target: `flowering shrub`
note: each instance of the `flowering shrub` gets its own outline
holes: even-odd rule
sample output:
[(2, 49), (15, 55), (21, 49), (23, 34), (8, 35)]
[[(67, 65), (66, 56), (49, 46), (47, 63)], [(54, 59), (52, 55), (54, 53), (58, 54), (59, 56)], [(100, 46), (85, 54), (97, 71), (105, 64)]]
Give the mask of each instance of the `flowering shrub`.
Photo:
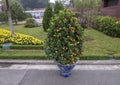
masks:
[(115, 37), (120, 37), (120, 21), (112, 17), (106, 16), (98, 16), (94, 19), (93, 28), (94, 28), (110, 36)]
[(78, 60), (79, 60), (80, 56), (82, 52), (82, 38), (83, 30), (79, 23), (78, 24), (78, 19), (75, 17), (74, 16), (71, 12), (65, 9), (65, 10), (59, 12), (59, 14), (54, 16), (54, 18), (52, 18), (50, 26), (50, 31), (49, 29), (48, 35), (46, 41), (46, 54), (47, 54), (49, 58), (55, 59), (56, 61), (57, 62), (64, 65), (68, 65), (73, 64)]
[(14, 37), (11, 37), (11, 32), (3, 29), (0, 29), (0, 44), (11, 42), (12, 43), (22, 45), (39, 45), (43, 44), (43, 41), (40, 40), (28, 35), (17, 33), (16, 32)]

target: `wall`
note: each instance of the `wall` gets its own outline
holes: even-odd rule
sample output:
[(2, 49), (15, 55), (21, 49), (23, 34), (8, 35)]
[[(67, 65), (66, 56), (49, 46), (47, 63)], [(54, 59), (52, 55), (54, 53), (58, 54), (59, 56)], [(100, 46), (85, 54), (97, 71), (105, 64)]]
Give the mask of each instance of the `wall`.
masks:
[(118, 5), (109, 7), (104, 7), (103, 3), (104, 5), (104, 2), (102, 3), (101, 14), (107, 16), (105, 15), (114, 17), (119, 18), (120, 18), (120, 0), (119, 0)]

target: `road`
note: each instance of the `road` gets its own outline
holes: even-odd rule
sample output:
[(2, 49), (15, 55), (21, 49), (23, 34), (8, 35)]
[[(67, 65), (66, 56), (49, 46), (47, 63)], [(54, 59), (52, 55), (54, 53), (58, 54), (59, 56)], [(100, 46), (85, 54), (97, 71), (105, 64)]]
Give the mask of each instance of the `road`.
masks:
[(57, 67), (55, 66), (57, 65), (29, 65), (25, 64), (23, 65), (15, 64), (17, 65), (12, 64), (14, 65), (1, 65), (0, 68), (0, 85), (120, 85), (120, 65), (80, 65), (76, 66), (72, 72), (72, 75), (70, 77), (66, 78), (63, 77), (59, 75), (59, 72)]

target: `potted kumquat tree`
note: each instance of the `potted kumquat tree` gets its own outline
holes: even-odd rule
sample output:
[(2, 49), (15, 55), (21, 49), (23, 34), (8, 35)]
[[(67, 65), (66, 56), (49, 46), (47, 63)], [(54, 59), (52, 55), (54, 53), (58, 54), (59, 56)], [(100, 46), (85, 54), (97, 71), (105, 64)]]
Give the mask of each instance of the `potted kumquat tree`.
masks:
[(50, 26), (50, 29), (47, 36), (46, 43), (46, 50), (45, 50), (47, 55), (50, 59), (54, 59), (60, 69), (60, 74), (65, 77), (67, 77), (71, 74), (71, 70), (73, 69), (76, 64), (77, 61), (79, 60), (82, 53), (82, 39), (83, 29), (78, 22), (78, 20), (71, 11), (70, 11), (66, 9), (65, 9), (61, 11), (60, 10), (59, 14), (56, 15), (52, 18)]

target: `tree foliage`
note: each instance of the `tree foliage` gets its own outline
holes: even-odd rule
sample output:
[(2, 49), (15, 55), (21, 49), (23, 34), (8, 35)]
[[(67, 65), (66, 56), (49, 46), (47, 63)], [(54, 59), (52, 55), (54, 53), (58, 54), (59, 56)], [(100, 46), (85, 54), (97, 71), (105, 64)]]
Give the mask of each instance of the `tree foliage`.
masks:
[(10, 4), (10, 8), (13, 21), (15, 21), (16, 25), (17, 23), (17, 21), (21, 21), (25, 19), (25, 15), (24, 17), (25, 14), (23, 10), (22, 6), (19, 2), (15, 0), (11, 0)]
[(50, 3), (48, 1), (46, 7), (44, 14), (43, 21), (42, 22), (44, 30), (44, 31), (48, 31), (46, 30), (48, 29), (50, 25), (49, 26), (52, 15), (52, 8), (50, 7)]
[(91, 26), (92, 19), (90, 19), (90, 17), (98, 15), (100, 13), (99, 10), (99, 9), (101, 5), (101, 1), (103, 0), (74, 0), (74, 5), (78, 12), (76, 14), (79, 19), (79, 22), (83, 28), (87, 28)]
[(8, 21), (8, 17), (6, 12), (0, 12), (0, 21), (3, 22), (7, 22)]
[(64, 8), (62, 3), (57, 1), (55, 3), (54, 10), (54, 14), (58, 14), (60, 10), (63, 10)]
[(101, 5), (101, 1), (103, 0), (74, 0), (74, 2), (73, 2), (75, 7), (78, 9), (83, 8), (87, 8), (100, 7)]

